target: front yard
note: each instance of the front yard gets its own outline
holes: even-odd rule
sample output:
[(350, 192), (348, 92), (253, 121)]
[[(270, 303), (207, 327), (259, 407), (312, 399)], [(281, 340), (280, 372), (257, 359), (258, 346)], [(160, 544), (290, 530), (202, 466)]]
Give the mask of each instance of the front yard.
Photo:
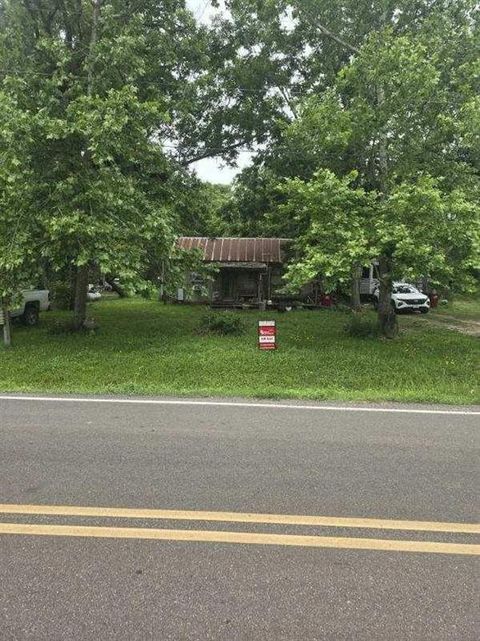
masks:
[[(347, 313), (335, 311), (301, 311), (283, 314), (259, 312), (239, 312), (249, 327), (243, 336), (200, 336), (194, 331), (206, 309), (197, 307), (165, 306), (158, 302), (131, 299), (101, 301), (90, 306), (90, 313), (101, 326), (97, 333), (76, 335), (55, 331), (56, 323), (69, 317), (61, 311), (43, 314), (40, 327), (32, 329), (14, 327), (14, 347), (10, 352), (0, 350), (0, 391), (107, 393), (158, 395), (229, 396), (339, 400), (400, 401), (434, 402), (455, 404), (480, 402), (479, 374), (480, 344), (477, 338), (451, 331), (428, 321), (428, 317), (400, 317), (401, 333), (396, 341), (353, 338), (344, 333)], [(277, 352), (259, 352), (256, 346), (256, 321), (270, 316), (278, 322), (279, 348)]]
[(480, 323), (480, 296), (478, 295), (474, 297), (462, 297), (460, 296), (455, 298), (445, 306), (440, 304), (434, 311), (435, 314), (441, 316), (449, 316), (457, 318), (461, 320), (472, 320)]

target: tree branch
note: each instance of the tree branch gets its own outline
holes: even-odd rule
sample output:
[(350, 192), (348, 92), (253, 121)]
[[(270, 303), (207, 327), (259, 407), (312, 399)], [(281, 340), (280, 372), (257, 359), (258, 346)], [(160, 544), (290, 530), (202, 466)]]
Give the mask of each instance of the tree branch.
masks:
[(286, 89), (282, 87), (279, 87), (279, 90), (288, 107), (292, 113), (293, 116), (296, 120), (298, 117), (298, 113), (296, 108), (288, 94)]
[(360, 49), (352, 45), (341, 38), (319, 23), (317, 25), (321, 32), (332, 39), (339, 44), (346, 48), (355, 53), (360, 53)]
[(88, 73), (87, 90), (88, 96), (91, 96), (93, 92), (93, 60), (94, 50), (97, 43), (98, 33), (97, 34), (98, 24), (100, 18), (101, 0), (92, 0), (92, 6), (93, 10), (91, 34), (89, 46), (89, 51), (88, 55), (89, 61), (87, 75)]
[(180, 161), (180, 165), (185, 167), (191, 164), (200, 160), (208, 158), (222, 155), (227, 152), (232, 151), (241, 147), (245, 145), (245, 141), (241, 141), (225, 147), (221, 149), (217, 148), (207, 148), (202, 152), (193, 157), (184, 159)]
[(36, 39), (38, 39), (40, 34), (39, 33), (37, 18), (36, 14), (34, 9), (30, 3), (30, 0), (24, 0), (24, 6), (31, 19), (34, 33)]

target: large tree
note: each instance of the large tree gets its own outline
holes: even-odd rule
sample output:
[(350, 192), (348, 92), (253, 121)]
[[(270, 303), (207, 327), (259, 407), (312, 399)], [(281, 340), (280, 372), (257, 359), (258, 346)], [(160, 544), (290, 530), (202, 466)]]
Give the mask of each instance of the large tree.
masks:
[[(268, 136), (252, 165), (237, 179), (234, 192), (236, 203), (231, 215), (238, 228), (255, 233), (277, 233), (301, 236), (308, 231), (309, 218), (297, 218), (294, 225), (288, 207), (279, 206), (289, 198), (289, 191), (275, 189), (280, 180), (299, 178), (307, 182), (323, 167), (341, 179), (356, 171), (352, 186), (370, 191), (386, 201), (395, 187), (403, 181), (407, 184), (425, 175), (433, 177), (436, 187), (446, 195), (459, 189), (474, 202), (478, 187), (478, 141), (475, 137), (475, 116), (478, 98), (478, 13), (473, 0), (354, 0), (335, 3), (319, 0), (272, 0), (267, 3), (231, 1), (232, 16), (222, 28), (235, 37), (246, 70), (252, 69), (251, 83), (261, 82), (253, 70), (258, 66), (268, 80), (267, 100), (277, 99), (277, 116), (271, 123)], [(389, 302), (390, 277), (381, 276), (383, 326), (387, 317), (395, 325)], [(388, 256), (378, 256), (386, 274), (391, 274)], [(454, 256), (458, 266), (467, 267), (462, 250)], [(256, 85), (247, 89), (263, 98)], [(358, 271), (352, 264), (349, 269), (350, 277)], [(235, 65), (229, 65), (227, 73), (235, 74)]]
[(11, 343), (11, 333), (9, 313), (11, 306), (15, 304), (22, 288), (28, 287), (36, 277), (40, 240), (37, 226), (34, 215), (34, 195), (31, 186), (32, 173), (31, 168), (31, 121), (7, 92), (0, 90), (0, 308), (3, 327), (4, 345), (9, 347)]
[(470, 25), (477, 0), (343, 0), (335, 2), (326, 0), (224, 0), (227, 12), (216, 19), (210, 35), (209, 54), (212, 63), (209, 73), (205, 73), (205, 81), (218, 95), (218, 101), (210, 103), (209, 115), (219, 128), (229, 130), (231, 144), (238, 142), (250, 147), (270, 145), (281, 138), (283, 124), (297, 118), (299, 104), (306, 96), (321, 93), (335, 82), (336, 75), (358, 51), (373, 33), (388, 28), (397, 36), (422, 32), (435, 48), (441, 48), (454, 65), (458, 59), (448, 45), (461, 39), (466, 23)]
[(429, 176), (421, 176), (414, 180), (395, 185), (387, 195), (375, 190), (367, 190), (359, 186), (357, 173), (340, 178), (328, 170), (320, 170), (309, 182), (293, 178), (282, 187), (287, 197), (283, 213), (309, 225), (297, 240), (298, 259), (289, 267), (288, 278), (291, 286), (298, 287), (321, 273), (328, 285), (351, 281), (352, 264), (365, 265), (379, 258), (378, 275), (382, 289), (379, 303), (379, 321), (383, 334), (391, 339), (396, 333), (396, 324), (390, 302), (391, 284), (394, 279), (407, 278), (414, 280), (426, 274), (439, 283), (453, 282), (467, 286), (471, 268), (478, 263), (480, 244), (480, 204), (472, 200), (470, 194), (459, 188), (452, 191), (444, 189), (442, 183)]
[[(375, 34), (387, 31), (393, 39), (411, 35), (422, 42), (441, 63), (442, 82), (447, 82), (455, 70), (465, 69), (476, 55), (472, 40), (478, 18), (475, 0), (346, 0), (337, 3), (326, 0), (272, 0), (260, 3), (255, 0), (232, 0), (227, 2), (231, 15), (220, 23), (217, 38), (223, 46), (224, 67), (219, 74), (231, 110), (247, 108), (250, 103), (244, 97), (251, 97), (255, 107), (250, 110), (252, 126), (263, 133), (259, 138), (262, 146), (255, 154), (254, 165), (237, 179), (243, 199), (245, 189), (266, 181), (269, 172), (281, 177), (311, 177), (325, 155), (320, 131), (309, 140), (307, 145), (291, 144), (284, 136), (285, 127), (297, 120), (304, 110), (302, 104), (309, 98), (314, 99), (337, 84), (337, 75), (358, 53), (361, 47)], [(327, 161), (341, 171), (349, 171), (352, 165), (350, 161), (342, 168), (345, 156), (337, 158), (330, 154)], [(252, 226), (247, 212), (247, 225)], [(267, 209), (259, 209), (260, 216)], [(267, 207), (269, 199), (263, 199)]]
[[(323, 169), (310, 180), (290, 182), (287, 190), (297, 209), (302, 201), (311, 225), (299, 244), (305, 253), (293, 275), (307, 274), (306, 265), (316, 262), (345, 278), (345, 265), (378, 259), (378, 278), (380, 282), (379, 321), (385, 335), (393, 335), (396, 324), (390, 301), (393, 278), (401, 276), (429, 276), (440, 282), (465, 279), (478, 256), (479, 197), (480, 190), (476, 151), (472, 135), (472, 108), (478, 89), (477, 33), (466, 23), (460, 38), (450, 44), (450, 57), (462, 62), (454, 68), (439, 52), (445, 45), (437, 33), (437, 44), (423, 32), (398, 36), (389, 27), (372, 35), (351, 62), (339, 74), (334, 85), (304, 104), (300, 118), (290, 127), (287, 137), (291, 146), (302, 149), (304, 157), (310, 155)], [(463, 50), (460, 57), (455, 44)]]
[(218, 111), (208, 106), (217, 99), (215, 89), (206, 79), (209, 66), (207, 29), (197, 26), (191, 13), (185, 9), (185, 0), (4, 0), (0, 17), (0, 78), (7, 93), (31, 123), (31, 183), (37, 205), (35, 219), (42, 238), (41, 257), (56, 269), (75, 270), (74, 327), (81, 328), (86, 316), (86, 294), (90, 267), (128, 279), (148, 267), (151, 252), (169, 254), (175, 231), (181, 231), (182, 215), (176, 202), (188, 195), (188, 168), (197, 158), (231, 153), (234, 149), (226, 128), (215, 126)]

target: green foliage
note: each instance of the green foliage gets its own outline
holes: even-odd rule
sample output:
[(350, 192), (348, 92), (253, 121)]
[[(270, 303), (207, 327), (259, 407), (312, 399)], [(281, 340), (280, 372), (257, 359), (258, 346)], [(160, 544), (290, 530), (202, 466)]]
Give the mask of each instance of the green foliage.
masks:
[(286, 183), (284, 190), (288, 200), (282, 209), (285, 215), (309, 221), (307, 231), (298, 238), (297, 246), (300, 256), (289, 268), (288, 279), (294, 289), (321, 273), (330, 284), (349, 280), (352, 263), (368, 264), (380, 255), (388, 254), (393, 262), (393, 279), (405, 278), (415, 280), (428, 273), (433, 281), (446, 283), (454, 278), (458, 286), (473, 283), (467, 268), (478, 260), (480, 229), (479, 206), (460, 189), (446, 193), (439, 182), (426, 175), (413, 182), (398, 184), (387, 196), (355, 186), (356, 174), (339, 179), (329, 170), (321, 170), (309, 181), (293, 180)]
[[(473, 273), (480, 260), (480, 187), (474, 138), (464, 134), (472, 131), (471, 106), (479, 81), (475, 35), (464, 22), (450, 44), (450, 56), (463, 61), (459, 68), (445, 65), (444, 31), (432, 33), (433, 26), (430, 22), (417, 31), (400, 33), (392, 26), (380, 28), (365, 38), (363, 45), (339, 73), (333, 85), (318, 96), (304, 101), (298, 120), (285, 130), (286, 141), (318, 168), (309, 179), (288, 179), (281, 189), (287, 200), (279, 209), (279, 217), (296, 217), (300, 231), (297, 245), (299, 259), (288, 272), (292, 284), (298, 286), (320, 272), (328, 279), (341, 282), (349, 278), (351, 264), (366, 264), (383, 256), (387, 271), (379, 276), (387, 288), (393, 278), (415, 279), (425, 275), (438, 285), (455, 284), (466, 289), (474, 285)], [(451, 22), (435, 22), (435, 29), (446, 29)]]
[(224, 312), (217, 312), (211, 311), (203, 315), (198, 326), (198, 332), (202, 334), (236, 335), (244, 334), (245, 326), (242, 318), (238, 313), (226, 311)]
[(356, 175), (352, 175), (339, 179), (330, 171), (324, 170), (318, 172), (311, 181), (305, 182), (298, 179), (293, 179), (285, 184), (286, 203), (281, 207), (285, 217), (293, 217), (306, 227), (306, 231), (299, 237), (296, 243), (300, 258), (291, 264), (288, 271), (288, 282), (293, 289), (297, 289), (321, 273), (327, 287), (349, 279), (353, 263), (366, 264), (377, 255), (376, 247), (370, 247), (368, 232), (369, 221), (374, 217), (377, 203), (375, 196), (354, 185)]
[(0, 298), (12, 302), (21, 289), (36, 277), (37, 269), (37, 251), (38, 239), (37, 234), (38, 226), (33, 215), (34, 195), (31, 186), (32, 173), (31, 162), (32, 147), (30, 142), (32, 127), (31, 119), (22, 111), (14, 97), (0, 88)]
[[(277, 207), (279, 198), (274, 186), (284, 178), (310, 179), (319, 168), (328, 168), (341, 177), (356, 169), (368, 189), (376, 173), (379, 132), (386, 134), (392, 153), (388, 158), (405, 171), (428, 171), (436, 177), (443, 176), (457, 184), (460, 175), (466, 179), (470, 172), (468, 164), (479, 167), (478, 106), (478, 52), (479, 48), (478, 9), (474, 0), (388, 0), (304, 0), (300, 2), (291, 0), (228, 0), (231, 16), (220, 25), (226, 41), (222, 52), (228, 61), (223, 72), (228, 79), (229, 105), (256, 95), (261, 106), (251, 110), (252, 118), (263, 118), (258, 130), (269, 129), (268, 142), (255, 154), (255, 164), (238, 176), (232, 212), (238, 229), (248, 234), (293, 235), (296, 229)], [(385, 80), (385, 109), (379, 110), (375, 82)], [(356, 79), (337, 77), (352, 61), (357, 65)], [(451, 136), (465, 137), (470, 149), (450, 144)], [(243, 92), (237, 72), (240, 65), (245, 88)], [(468, 162), (461, 167), (450, 162), (461, 159)], [(468, 125), (463, 117), (467, 111), (471, 113)], [(276, 116), (268, 116), (269, 107)], [(436, 171), (430, 169), (434, 160)]]
[[(434, 281), (464, 280), (478, 268), (478, 218), (480, 150), (478, 133), (479, 47), (478, 13), (473, 0), (343, 0), (339, 3), (328, 0), (227, 0), (228, 16), (221, 17), (210, 27), (198, 26), (182, 0), (102, 0), (17, 2), (3, 1), (0, 12), (0, 292), (6, 298), (35, 278), (40, 263), (67, 272), (87, 265), (115, 275), (138, 291), (147, 280), (171, 290), (184, 280), (186, 262), (172, 251), (176, 234), (257, 233), (297, 237), (300, 260), (291, 273), (292, 281), (308, 277), (319, 267), (332, 281), (347, 280), (347, 264), (386, 252), (398, 274), (428, 273)], [(232, 163), (242, 148), (258, 148), (256, 164), (238, 179), (233, 199), (227, 188), (200, 184), (187, 170), (195, 160), (217, 155)]]
[(73, 302), (72, 288), (71, 283), (58, 282), (54, 284), (52, 293), (53, 305), (55, 309), (64, 310), (71, 310)]
[(378, 324), (372, 316), (361, 313), (351, 313), (344, 327), (345, 332), (350, 336), (354, 338), (378, 338), (379, 332)]
[(121, 0), (64, 2), (43, 0), (37, 3), (3, 2), (0, 17), (0, 286), (9, 296), (35, 271), (39, 261), (56, 271), (92, 266), (105, 273), (115, 274), (125, 283), (137, 283), (160, 255), (168, 257), (176, 234), (185, 222), (185, 201), (195, 211), (190, 187), (193, 182), (198, 195), (196, 221), (202, 221), (205, 232), (217, 223), (224, 196), (221, 189), (205, 187), (188, 175), (188, 165), (197, 158), (220, 153), (227, 129), (209, 124), (209, 117), (218, 112), (218, 97), (204, 77), (210, 62), (206, 55), (209, 43), (205, 28), (198, 27), (183, 1), (134, 0), (127, 5)]
[(231, 187), (227, 185), (202, 182), (193, 176), (189, 176), (184, 181), (184, 188), (178, 192), (175, 207), (178, 211), (179, 225), (179, 231), (185, 236), (206, 236), (210, 237), (221, 236), (228, 236), (230, 231), (225, 216), (225, 211), (228, 207), (231, 196)]
[[(80, 13), (71, 3), (60, 4), (54, 0), (45, 0), (35, 9), (28, 3), (6, 4), (4, 18), (0, 26), (0, 79), (3, 83), (2, 127), (7, 153), (12, 155), (8, 142), (9, 136), (17, 148), (12, 161), (17, 168), (14, 172), (3, 157), (3, 169), (8, 175), (9, 191), (0, 186), (0, 198), (10, 198), (11, 206), (0, 208), (0, 226), (10, 240), (9, 250), (0, 252), (18, 281), (22, 280), (22, 270), (43, 262), (58, 270), (95, 264), (102, 272), (115, 272), (127, 280), (138, 272), (145, 260), (145, 241), (155, 236), (159, 242), (168, 244), (172, 235), (169, 208), (151, 175), (167, 165), (165, 153), (151, 136), (169, 121), (162, 100), (152, 100), (140, 86), (145, 73), (146, 26), (138, 14), (113, 18), (115, 1), (100, 3), (97, 22), (90, 2), (83, 2)], [(11, 127), (4, 126), (8, 116)]]
[(244, 169), (234, 182), (232, 197), (224, 209), (224, 216), (232, 235), (249, 236), (268, 236), (293, 237), (297, 221), (287, 218), (279, 220), (279, 216), (273, 220), (270, 217), (270, 212), (274, 212), (283, 199), (277, 188), (278, 182), (278, 176), (268, 167), (260, 166), (255, 162), (253, 165)]
[(151, 300), (158, 299), (158, 291), (155, 287), (148, 283), (146, 283), (143, 287), (138, 290), (138, 294), (144, 299), (147, 300)]

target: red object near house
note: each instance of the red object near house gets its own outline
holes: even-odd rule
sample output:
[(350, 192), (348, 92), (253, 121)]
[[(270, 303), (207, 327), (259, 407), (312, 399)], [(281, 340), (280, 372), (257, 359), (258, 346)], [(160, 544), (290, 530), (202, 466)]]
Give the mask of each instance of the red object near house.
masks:
[(277, 348), (276, 335), (276, 321), (258, 321), (258, 347), (262, 350), (274, 350)]
[(329, 294), (323, 294), (321, 297), (320, 302), (322, 306), (327, 307), (331, 307), (333, 302), (332, 300), (332, 296)]

